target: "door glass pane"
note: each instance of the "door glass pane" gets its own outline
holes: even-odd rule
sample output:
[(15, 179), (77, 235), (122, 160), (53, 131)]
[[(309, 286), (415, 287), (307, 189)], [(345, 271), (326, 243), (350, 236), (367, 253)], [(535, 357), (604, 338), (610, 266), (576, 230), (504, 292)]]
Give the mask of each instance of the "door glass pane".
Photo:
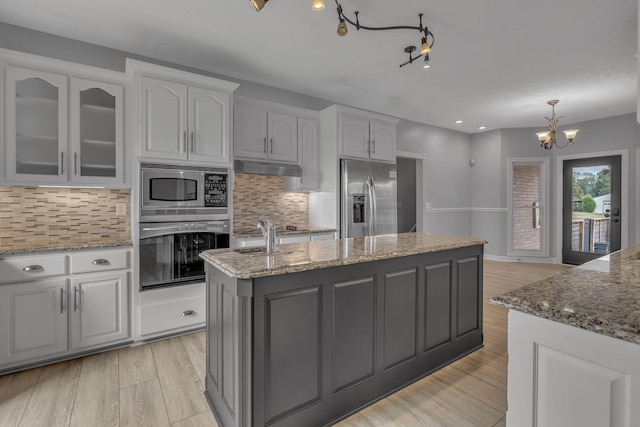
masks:
[(512, 194), (513, 216), (512, 221), (513, 227), (512, 234), (513, 238), (512, 245), (513, 250), (527, 250), (538, 251), (542, 249), (542, 226), (542, 206), (540, 205), (541, 195), (541, 165), (537, 164), (517, 164), (513, 166), (513, 183)]
[(75, 165), (80, 164), (80, 175), (85, 176), (115, 177), (116, 173), (116, 97), (101, 89), (97, 88), (92, 88), (80, 92), (80, 153), (74, 153), (74, 156), (80, 156), (79, 160), (74, 158)]
[(572, 188), (572, 224), (571, 251), (601, 254), (606, 254), (610, 252), (609, 242), (610, 230), (609, 216), (611, 205), (611, 164), (602, 164), (601, 165), (582, 167), (575, 167), (571, 168)]
[(59, 166), (58, 115), (58, 88), (39, 78), (30, 78), (16, 82), (16, 173), (24, 174), (58, 175)]

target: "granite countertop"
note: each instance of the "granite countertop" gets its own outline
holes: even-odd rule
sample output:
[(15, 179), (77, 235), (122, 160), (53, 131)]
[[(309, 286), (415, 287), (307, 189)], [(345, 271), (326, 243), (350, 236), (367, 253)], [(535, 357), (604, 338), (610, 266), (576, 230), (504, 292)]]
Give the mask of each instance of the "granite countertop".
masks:
[(469, 237), (438, 235), (419, 233), (398, 234), (298, 243), (281, 244), (274, 255), (267, 256), (264, 252), (265, 247), (209, 250), (199, 254), (203, 259), (231, 277), (249, 279), (332, 267), (439, 251), (486, 244), (484, 239)]
[[(299, 227), (295, 230), (288, 230), (280, 227), (276, 229), (276, 235), (279, 236), (307, 234), (326, 233), (337, 232), (337, 229), (318, 227), (309, 226), (307, 227)], [(249, 230), (234, 230), (232, 238), (250, 238), (263, 237), (260, 231), (256, 229)]]
[(638, 344), (640, 344), (640, 244), (597, 259), (570, 270), (566, 271), (496, 297), (490, 298), (492, 303), (569, 325)]
[(71, 242), (58, 244), (51, 246), (33, 248), (0, 248), (0, 256), (17, 255), (23, 255), (36, 254), (45, 252), (68, 251), (76, 250), (95, 249), (132, 246), (133, 244), (131, 240), (124, 241), (100, 241), (88, 243), (79, 243)]

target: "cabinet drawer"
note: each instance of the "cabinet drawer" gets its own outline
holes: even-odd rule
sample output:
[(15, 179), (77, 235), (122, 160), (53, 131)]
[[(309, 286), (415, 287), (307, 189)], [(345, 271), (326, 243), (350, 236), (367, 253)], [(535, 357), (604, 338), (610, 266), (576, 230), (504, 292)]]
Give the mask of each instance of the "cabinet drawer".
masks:
[(71, 256), (71, 274), (106, 271), (109, 270), (124, 269), (128, 268), (128, 249), (117, 249), (119, 250), (85, 252), (73, 253)]
[(156, 334), (167, 333), (177, 329), (183, 329), (194, 327), (204, 326), (206, 317), (206, 304), (205, 297), (193, 298), (140, 307), (140, 336)]
[(0, 283), (24, 280), (36, 280), (42, 278), (68, 274), (67, 261), (67, 254), (54, 254), (56, 255), (15, 257), (0, 259)]

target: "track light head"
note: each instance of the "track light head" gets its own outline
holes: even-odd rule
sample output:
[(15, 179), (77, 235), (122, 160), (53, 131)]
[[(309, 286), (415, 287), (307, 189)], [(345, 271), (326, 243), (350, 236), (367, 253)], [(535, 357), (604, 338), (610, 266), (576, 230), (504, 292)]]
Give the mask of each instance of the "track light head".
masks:
[(258, 12), (264, 8), (264, 7), (268, 1), (269, 0), (251, 0), (251, 2), (254, 7)]
[(320, 11), (324, 10), (325, 7), (324, 0), (312, 0), (312, 10), (315, 11)]
[(341, 18), (338, 26), (336, 31), (339, 36), (346, 36), (348, 33), (348, 29), (344, 19)]
[(431, 52), (431, 47), (428, 43), (426, 37), (422, 37), (421, 42), (421, 48), (420, 53), (421, 55), (425, 55)]

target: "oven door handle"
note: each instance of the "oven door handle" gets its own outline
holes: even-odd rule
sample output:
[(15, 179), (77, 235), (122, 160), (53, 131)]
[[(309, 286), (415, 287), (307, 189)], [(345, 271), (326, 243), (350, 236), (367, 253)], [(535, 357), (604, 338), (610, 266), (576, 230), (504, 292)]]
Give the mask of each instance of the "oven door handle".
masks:
[(140, 230), (140, 239), (149, 238), (171, 234), (181, 234), (199, 232), (208, 232), (222, 234), (228, 234), (228, 226), (212, 224), (183, 223), (181, 224), (168, 225), (160, 226), (162, 225), (150, 226), (142, 226)]

